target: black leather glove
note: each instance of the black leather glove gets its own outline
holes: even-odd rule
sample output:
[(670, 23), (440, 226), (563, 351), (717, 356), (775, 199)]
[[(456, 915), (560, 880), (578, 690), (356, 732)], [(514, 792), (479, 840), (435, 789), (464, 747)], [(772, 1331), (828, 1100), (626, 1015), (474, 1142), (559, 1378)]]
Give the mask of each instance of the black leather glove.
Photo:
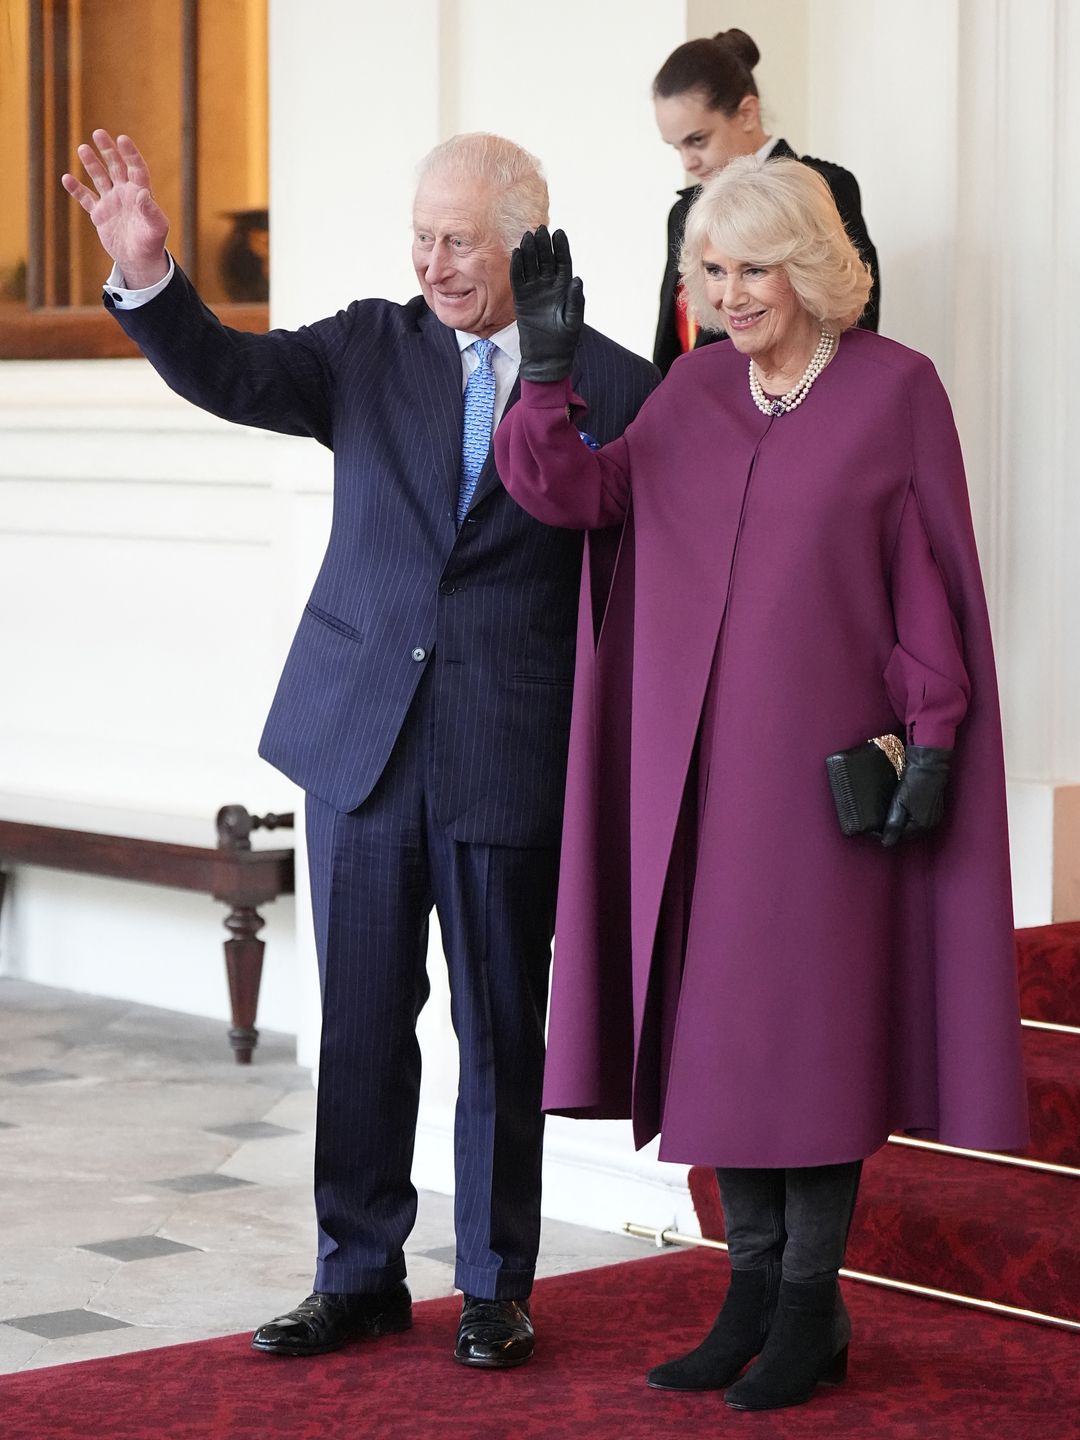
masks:
[(940, 822), (944, 812), (944, 792), (948, 777), (952, 753), (950, 749), (910, 745), (906, 747), (906, 765), (892, 800), (881, 836), (881, 844), (887, 848), (902, 840), (928, 831)]
[(520, 377), (532, 381), (556, 381), (569, 376), (584, 317), (584, 299), (581, 279), (573, 276), (569, 244), (563, 231), (557, 229), (551, 236), (544, 225), (532, 233), (527, 231), (511, 256), (510, 275), (519, 333), (521, 357)]

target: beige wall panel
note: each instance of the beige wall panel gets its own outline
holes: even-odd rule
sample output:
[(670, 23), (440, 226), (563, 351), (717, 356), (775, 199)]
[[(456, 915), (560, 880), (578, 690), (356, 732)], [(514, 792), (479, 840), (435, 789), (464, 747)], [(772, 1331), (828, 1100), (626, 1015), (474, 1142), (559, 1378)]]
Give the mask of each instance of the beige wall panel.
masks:
[(763, 123), (768, 134), (783, 135), (799, 153), (815, 152), (808, 128), (808, 93), (821, 79), (808, 71), (808, 7), (803, 0), (687, 0), (687, 38), (705, 37), (736, 26), (752, 36), (762, 55), (754, 74), (762, 102)]

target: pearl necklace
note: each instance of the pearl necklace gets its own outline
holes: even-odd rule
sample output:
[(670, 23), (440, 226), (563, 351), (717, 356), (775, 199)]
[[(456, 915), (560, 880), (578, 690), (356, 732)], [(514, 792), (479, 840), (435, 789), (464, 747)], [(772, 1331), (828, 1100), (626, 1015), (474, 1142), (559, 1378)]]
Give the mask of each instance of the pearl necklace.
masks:
[(817, 346), (806, 369), (797, 384), (782, 397), (772, 398), (766, 395), (756, 374), (753, 359), (749, 365), (749, 384), (752, 398), (757, 408), (765, 415), (776, 417), (792, 411), (802, 403), (814, 382), (830, 360), (837, 346), (837, 337), (823, 326)]

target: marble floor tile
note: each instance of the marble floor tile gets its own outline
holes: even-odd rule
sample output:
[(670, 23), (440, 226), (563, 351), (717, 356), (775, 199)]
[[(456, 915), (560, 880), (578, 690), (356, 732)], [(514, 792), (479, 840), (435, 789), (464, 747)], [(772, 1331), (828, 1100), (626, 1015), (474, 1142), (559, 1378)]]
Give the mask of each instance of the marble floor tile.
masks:
[(17, 1134), (4, 1135), (4, 1173), (9, 1177), (22, 1174), (71, 1183), (98, 1182), (123, 1176), (142, 1187), (174, 1181), (180, 1175), (215, 1173), (236, 1149), (235, 1143), (178, 1122), (146, 1134), (135, 1153), (132, 1128), (98, 1124), (92, 1115), (80, 1116), (78, 1124), (50, 1122), (39, 1116), (35, 1122), (24, 1115)]
[(52, 1083), (80, 1078), (71, 1072), (43, 1067), (37, 1067), (16, 1071), (0, 1071), (0, 1086), (8, 1084), (22, 1086)]
[(420, 1255), (448, 1266), (453, 1267), (456, 1259), (456, 1246), (453, 1243), (418, 1252)]
[(293, 1252), (303, 1256), (310, 1271), (314, 1251), (316, 1228), (311, 1176), (302, 1185), (282, 1187), (272, 1190), (262, 1186), (252, 1186), (226, 1192), (183, 1197), (160, 1228), (160, 1233), (172, 1239), (206, 1250), (261, 1251), (278, 1255)]
[[(0, 1323), (0, 1375), (17, 1371), (34, 1365), (40, 1355), (49, 1349), (52, 1343), (30, 1333)], [(85, 1343), (85, 1337), (78, 1343)]]
[(413, 1252), (410, 1247), (406, 1247), (407, 1282), (414, 1301), (443, 1297), (454, 1293), (454, 1268), (452, 1263), (447, 1264)]
[(88, 1307), (93, 1305), (96, 1296), (115, 1270), (116, 1262), (102, 1255), (63, 1245), (37, 1244), (16, 1247), (6, 1244), (0, 1249), (0, 1321), (30, 1314)]
[(85, 1309), (72, 1309), (44, 1313), (37, 1315), (11, 1318), (3, 1323), (10, 1327), (26, 1331), (44, 1339), (68, 1338), (125, 1327), (128, 1323), (111, 1316)]
[(184, 1194), (200, 1194), (235, 1188), (239, 1186), (254, 1183), (243, 1179), (215, 1172), (198, 1172), (154, 1181), (155, 1185)]
[(409, 1243), (412, 1248), (421, 1251), (438, 1247), (453, 1239), (454, 1229), (454, 1197), (422, 1190), (419, 1196), (416, 1222), (413, 1228)]
[(240, 1145), (221, 1167), (222, 1174), (273, 1187), (306, 1183), (310, 1189), (312, 1182), (314, 1154), (314, 1134), (297, 1131), (274, 1140), (257, 1140)]
[[(185, 1125), (218, 1142), (226, 1137), (210, 1136), (209, 1127), (247, 1120), (262, 1120), (281, 1098), (281, 1089), (267, 1082), (232, 1086), (207, 1079), (164, 1074), (137, 1078), (106, 1078), (89, 1071), (74, 1081), (31, 1087), (0, 1087), (0, 1100), (5, 1118), (16, 1120), (29, 1113), (44, 1121), (57, 1125), (76, 1118), (81, 1125), (92, 1121), (96, 1131), (118, 1129), (127, 1132), (144, 1127), (151, 1137), (161, 1130), (162, 1094), (167, 1088), (169, 1129)], [(109, 1066), (116, 1077), (116, 1066)]]
[(252, 1140), (273, 1139), (299, 1132), (292, 1128), (286, 1127), (260, 1120), (261, 1121), (246, 1121), (225, 1125), (206, 1127), (210, 1132), (239, 1140)]
[[(254, 1067), (235, 1066), (221, 1023), (0, 978), (0, 1109), (0, 1374), (237, 1333), (241, 1345), (247, 1331), (296, 1305), (312, 1288), (316, 1231), (312, 1183), (315, 1099), (308, 1072), (296, 1065), (293, 1039), (264, 1032)], [(418, 1301), (454, 1292), (453, 1197), (422, 1192), (407, 1255), (410, 1289)], [(538, 1273), (559, 1273), (649, 1253), (625, 1238), (545, 1221)], [(86, 1325), (111, 1327), (71, 1333)]]
[(310, 1291), (311, 1261), (238, 1252), (193, 1251), (137, 1266), (119, 1266), (94, 1299), (95, 1308), (133, 1325), (175, 1327), (197, 1320), (212, 1324), (220, 1334), (252, 1328), (298, 1303)]
[(309, 1084), (306, 1088), (294, 1090), (281, 1096), (266, 1113), (264, 1118), (272, 1123), (301, 1130), (306, 1133), (313, 1133), (314, 1129), (316, 1109), (316, 1096), (314, 1088)]
[(153, 1233), (175, 1207), (175, 1197), (165, 1190), (153, 1195), (135, 1179), (129, 1182), (124, 1178), (79, 1183), (42, 1177), (37, 1173), (8, 1172), (0, 1192), (0, 1274), (7, 1271), (10, 1256), (39, 1243), (78, 1246), (91, 1242), (104, 1241), (135, 1230)]
[(87, 1245), (80, 1248), (126, 1263), (142, 1260), (157, 1259), (163, 1256), (191, 1251), (198, 1248), (160, 1237), (143, 1235), (119, 1238), (115, 1240)]
[[(3, 1333), (5, 1327), (0, 1326), (0, 1371), (34, 1369), (112, 1356), (165, 1346), (218, 1338), (223, 1332), (216, 1328), (190, 1325), (181, 1327), (153, 1327), (131, 1326), (65, 1339), (47, 1341), (24, 1333), (21, 1338), (30, 1343), (21, 1352), (23, 1359), (18, 1363), (13, 1363), (17, 1352), (14, 1345), (9, 1345)], [(107, 1437), (93, 1437), (93, 1440), (107, 1440)], [(21, 1332), (11, 1331), (13, 1337)]]
[(36, 985), (13, 977), (0, 977), (0, 1043), (11, 1035), (22, 1045), (36, 1037), (57, 1034), (72, 1028), (84, 1029), (89, 1033), (129, 1011), (129, 1002), (99, 997), (76, 995), (69, 991)]

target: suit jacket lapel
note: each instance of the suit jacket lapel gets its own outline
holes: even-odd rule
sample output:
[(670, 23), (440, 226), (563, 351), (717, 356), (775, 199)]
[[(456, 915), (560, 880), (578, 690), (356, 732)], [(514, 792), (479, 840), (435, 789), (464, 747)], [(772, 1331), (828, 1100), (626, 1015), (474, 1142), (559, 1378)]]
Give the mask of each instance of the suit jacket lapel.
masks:
[(409, 376), (417, 424), (426, 437), (431, 451), (433, 475), (438, 477), (440, 490), (439, 501), (448, 507), (452, 525), (456, 511), (460, 478), (463, 401), (461, 360), (455, 332), (438, 320), (430, 310), (425, 310), (421, 316), (415, 338), (413, 362)]

